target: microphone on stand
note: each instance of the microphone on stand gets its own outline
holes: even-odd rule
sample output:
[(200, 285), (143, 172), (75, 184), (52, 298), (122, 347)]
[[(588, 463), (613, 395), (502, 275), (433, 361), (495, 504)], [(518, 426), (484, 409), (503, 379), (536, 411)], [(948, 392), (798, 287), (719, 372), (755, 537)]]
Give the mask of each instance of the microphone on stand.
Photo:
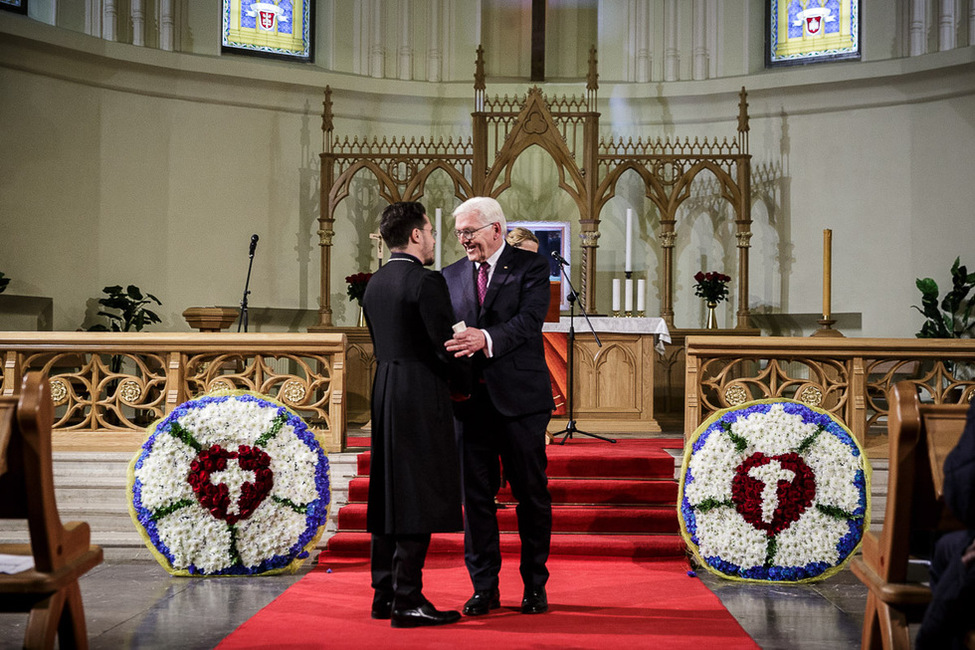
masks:
[(551, 251), (551, 257), (557, 261), (560, 265), (565, 266), (570, 266), (569, 262), (564, 258), (556, 251)]
[(243, 332), (247, 333), (248, 317), (248, 304), (249, 284), (254, 256), (259, 237), (257, 234), (253, 234), (250, 241), (249, 248), (249, 261), (247, 274), (243, 296), (240, 305), (240, 320), (238, 324), (238, 333), (243, 327)]

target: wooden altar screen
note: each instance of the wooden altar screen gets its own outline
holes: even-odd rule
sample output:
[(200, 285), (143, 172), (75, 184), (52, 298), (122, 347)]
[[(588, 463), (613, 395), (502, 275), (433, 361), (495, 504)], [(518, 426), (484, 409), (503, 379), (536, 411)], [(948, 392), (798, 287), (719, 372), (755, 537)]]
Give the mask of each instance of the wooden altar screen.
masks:
[(477, 49), (472, 137), (468, 140), (420, 141), (337, 138), (334, 133), (331, 90), (326, 86), (323, 106), (319, 233), (321, 268), (319, 322), (312, 330), (332, 329), (331, 290), (331, 256), (335, 208), (349, 195), (351, 181), (361, 170), (373, 174), (379, 186), (379, 195), (390, 202), (421, 200), (427, 180), (434, 171), (443, 170), (453, 182), (455, 197), (462, 201), (474, 196), (499, 197), (511, 184), (512, 169), (519, 155), (534, 145), (549, 153), (557, 168), (560, 188), (571, 197), (578, 208), (582, 251), (580, 290), (583, 306), (590, 311), (596, 303), (595, 273), (600, 209), (615, 195), (616, 184), (625, 172), (632, 169), (643, 180), (647, 197), (661, 213), (658, 239), (663, 252), (661, 316), (673, 330), (673, 269), (678, 207), (690, 196), (691, 184), (700, 172), (709, 171), (717, 178), (721, 196), (734, 208), (738, 254), (737, 329), (749, 329), (748, 284), (748, 254), (750, 235), (750, 156), (748, 152), (748, 118), (745, 88), (740, 93), (737, 135), (733, 140), (685, 139), (622, 139), (600, 140), (595, 47), (591, 49), (585, 98), (546, 98), (539, 87), (532, 87), (524, 98), (488, 98), (485, 93), (483, 48)]

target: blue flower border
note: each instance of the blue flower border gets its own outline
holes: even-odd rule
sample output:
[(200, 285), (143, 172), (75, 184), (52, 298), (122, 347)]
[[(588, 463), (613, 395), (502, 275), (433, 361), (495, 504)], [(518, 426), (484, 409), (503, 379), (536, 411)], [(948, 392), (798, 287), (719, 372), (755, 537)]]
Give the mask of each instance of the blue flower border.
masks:
[[(276, 408), (278, 416), (286, 417), (285, 424), (292, 426), (296, 437), (318, 456), (315, 484), (318, 497), (306, 506), (306, 528), (286, 554), (273, 556), (252, 567), (235, 564), (218, 572), (206, 573), (191, 564), (186, 570), (192, 575), (229, 576), (256, 575), (286, 569), (293, 561), (306, 559), (310, 555), (306, 549), (327, 521), (331, 494), (330, 490), (328, 458), (315, 435), (301, 418), (277, 402), (248, 393), (235, 395), (204, 396), (183, 403), (152, 427), (153, 432), (142, 446), (142, 450), (134, 463), (134, 468), (139, 469), (152, 450), (154, 443), (160, 434), (169, 435), (174, 422), (194, 409), (203, 408), (210, 404), (231, 400), (254, 402), (264, 407)], [(165, 557), (171, 568), (175, 559), (169, 548), (160, 539), (156, 522), (152, 518), (152, 512), (143, 506), (141, 498), (142, 482), (136, 477), (132, 484), (132, 502), (137, 520), (155, 549)]]
[(774, 405), (781, 404), (785, 413), (799, 415), (804, 422), (821, 426), (824, 432), (832, 435), (849, 448), (854, 457), (862, 456), (862, 450), (847, 428), (827, 412), (814, 409), (800, 402), (785, 399), (754, 402), (720, 411), (713, 416), (709, 425), (698, 432), (692, 441), (690, 454), (685, 459), (681, 493), (682, 497), (679, 514), (688, 538), (694, 545), (696, 554), (714, 571), (726, 577), (756, 581), (799, 582), (820, 579), (830, 570), (844, 565), (859, 546), (868, 523), (868, 484), (866, 472), (862, 469), (857, 471), (854, 481), (859, 493), (858, 506), (851, 514), (858, 518), (847, 520), (848, 532), (837, 543), (836, 547), (840, 558), (835, 566), (821, 561), (798, 567), (756, 567), (744, 568), (715, 556), (705, 557), (696, 552), (700, 548), (697, 533), (696, 515), (686, 496), (685, 486), (695, 481), (690, 469), (690, 458), (701, 449), (712, 434), (725, 434), (725, 427), (751, 415), (769, 412)]

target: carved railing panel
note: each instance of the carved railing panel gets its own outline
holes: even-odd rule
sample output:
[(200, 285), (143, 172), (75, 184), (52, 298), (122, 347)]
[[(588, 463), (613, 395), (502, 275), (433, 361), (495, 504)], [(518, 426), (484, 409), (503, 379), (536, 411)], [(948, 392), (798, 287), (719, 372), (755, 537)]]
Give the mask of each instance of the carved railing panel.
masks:
[(688, 337), (686, 348), (685, 436), (716, 411), (754, 399), (785, 397), (827, 410), (845, 422), (861, 443), (866, 443), (868, 434), (882, 432), (888, 413), (887, 395), (897, 381), (909, 381), (918, 387), (922, 400), (940, 404), (971, 402), (975, 393), (975, 380), (971, 371), (975, 366), (975, 339), (870, 339), (767, 337)]
[(105, 439), (127, 440), (124, 434), (142, 434), (145, 427), (191, 397), (217, 390), (250, 390), (275, 398), (294, 410), (325, 439), (329, 452), (342, 450), (345, 428), (345, 336), (341, 334), (220, 334), (63, 333), (57, 332), (28, 333), (4, 332), (0, 334), (0, 357), (4, 362), (0, 394), (10, 394), (27, 370), (41, 370), (47, 374), (55, 407), (54, 435), (69, 434), (76, 443), (88, 436), (94, 449)]

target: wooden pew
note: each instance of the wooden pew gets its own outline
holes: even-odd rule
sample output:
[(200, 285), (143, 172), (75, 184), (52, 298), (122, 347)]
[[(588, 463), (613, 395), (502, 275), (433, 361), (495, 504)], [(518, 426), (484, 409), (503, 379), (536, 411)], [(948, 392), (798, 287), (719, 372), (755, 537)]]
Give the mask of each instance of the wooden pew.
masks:
[(87, 638), (79, 577), (100, 563), (103, 557), (102, 548), (90, 544), (90, 527), (84, 522), (72, 522), (62, 525), (57, 509), (54, 490), (51, 445), (53, 410), (48, 381), (39, 373), (30, 373), (24, 377), (19, 394), (0, 396), (0, 518), (26, 520), (31, 544), (0, 544), (0, 554), (31, 556), (34, 567), (16, 574), (0, 574), (0, 612), (29, 612), (24, 648), (53, 648), (56, 636), (61, 648), (87, 648)]
[(908, 582), (909, 544), (913, 531), (947, 530), (959, 527), (958, 522), (947, 512), (942, 499), (943, 472), (945, 457), (957, 443), (964, 429), (968, 405), (937, 405), (921, 403), (915, 387), (906, 381), (895, 385), (891, 392), (888, 426), (889, 462), (888, 490), (884, 524), (879, 536), (868, 531), (864, 536), (861, 556), (854, 559), (850, 569), (869, 588), (860, 648), (908, 649), (910, 645), (908, 624), (920, 621), (931, 598), (930, 588), (919, 582)]

